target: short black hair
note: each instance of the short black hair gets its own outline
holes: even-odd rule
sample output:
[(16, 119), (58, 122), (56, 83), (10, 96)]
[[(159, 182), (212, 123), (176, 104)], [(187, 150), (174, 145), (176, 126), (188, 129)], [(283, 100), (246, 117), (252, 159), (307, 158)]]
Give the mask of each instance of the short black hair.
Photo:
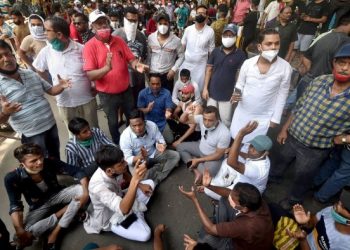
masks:
[(206, 5), (198, 5), (196, 8), (196, 13), (199, 8), (202, 8), (206, 9), (206, 13), (208, 9)]
[(124, 16), (128, 15), (127, 14), (127, 13), (136, 14), (138, 15), (138, 11), (135, 7), (131, 6), (127, 7), (124, 9)]
[(183, 68), (180, 72), (180, 78), (181, 76), (184, 77), (190, 78), (191, 74), (190, 70), (184, 68), (184, 70)]
[(218, 108), (217, 108), (214, 106), (208, 105), (210, 106), (205, 107), (203, 110), (203, 114), (214, 113), (217, 120), (220, 120), (220, 116)]
[(29, 21), (33, 19), (36, 19), (41, 21), (42, 23), (44, 19), (45, 18), (41, 15), (35, 14), (32, 14), (29, 19)]
[(291, 6), (285, 5), (287, 6), (285, 6), (281, 8), (279, 14), (280, 12), (280, 14), (284, 12), (284, 10), (288, 8), (292, 9)]
[(261, 44), (265, 38), (266, 35), (279, 35), (279, 32), (276, 30), (272, 28), (267, 28), (269, 29), (265, 29), (263, 30), (259, 33), (258, 38), (257, 40), (259, 44)]
[(89, 21), (89, 20), (88, 16), (82, 13), (78, 13), (74, 15), (75, 18), (80, 17), (82, 18), (84, 22), (88, 23)]
[(25, 143), (27, 144), (23, 144), (15, 149), (14, 152), (14, 157), (21, 163), (22, 163), (25, 156), (26, 155), (30, 154), (43, 156), (44, 154), (42, 149), (39, 145), (31, 143)]
[(145, 120), (144, 113), (141, 111), (137, 109), (135, 109), (132, 111), (131, 112), (129, 116), (129, 122), (132, 119), (137, 119), (139, 118), (143, 120), (143, 121)]
[(68, 16), (70, 17), (78, 13), (74, 8), (69, 8), (67, 11)]
[(152, 77), (156, 78), (160, 78), (161, 80), (161, 75), (158, 73), (149, 73), (149, 79), (153, 78)]
[(0, 48), (3, 49), (8, 49), (12, 54), (12, 49), (8, 43), (3, 40), (0, 40)]
[(19, 17), (23, 17), (22, 13), (18, 10), (12, 10), (10, 13), (10, 15), (18, 16)]
[(254, 185), (247, 183), (238, 182), (234, 187), (232, 190), (237, 192), (240, 205), (244, 207), (246, 207), (251, 211), (255, 211), (259, 209), (261, 207), (262, 203), (262, 199), (261, 195), (259, 191)]
[(260, 0), (253, 0), (250, 2), (256, 6), (258, 6), (260, 4)]
[(51, 23), (52, 29), (56, 32), (60, 32), (67, 38), (69, 38), (70, 34), (70, 31), (68, 23), (63, 18), (56, 16), (51, 16), (45, 21), (49, 21)]
[(75, 135), (78, 135), (82, 130), (83, 129), (90, 125), (89, 124), (85, 119), (78, 117), (74, 117), (74, 118), (70, 120), (68, 124), (68, 128), (71, 133)]
[(111, 145), (104, 145), (100, 147), (100, 149), (96, 152), (95, 156), (95, 160), (99, 167), (105, 171), (108, 168), (113, 166), (114, 165), (119, 163), (123, 161), (124, 156), (123, 152), (118, 147)]
[(226, 16), (228, 12), (228, 6), (225, 4), (220, 4), (218, 7), (218, 12), (222, 13)]

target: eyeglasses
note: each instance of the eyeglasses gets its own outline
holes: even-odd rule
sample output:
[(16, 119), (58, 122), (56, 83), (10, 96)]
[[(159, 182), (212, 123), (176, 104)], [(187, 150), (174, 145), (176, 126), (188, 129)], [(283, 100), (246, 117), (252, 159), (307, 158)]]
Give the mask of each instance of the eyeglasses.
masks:
[(74, 25), (80, 25), (84, 24), (84, 22), (73, 22)]
[(205, 129), (204, 137), (205, 141), (207, 139), (208, 133), (210, 131), (206, 130)]

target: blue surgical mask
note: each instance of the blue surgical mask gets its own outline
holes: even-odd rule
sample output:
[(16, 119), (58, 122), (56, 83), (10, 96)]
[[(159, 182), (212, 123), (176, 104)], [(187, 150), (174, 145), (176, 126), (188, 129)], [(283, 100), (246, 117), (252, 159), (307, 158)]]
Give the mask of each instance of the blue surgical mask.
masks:
[(350, 226), (350, 220), (344, 217), (338, 213), (336, 212), (334, 208), (332, 208), (331, 213), (333, 219), (337, 222), (343, 225), (345, 225)]
[(48, 42), (52, 45), (52, 48), (57, 51), (63, 51), (65, 47), (65, 43), (58, 39), (59, 38), (55, 38), (52, 40)]

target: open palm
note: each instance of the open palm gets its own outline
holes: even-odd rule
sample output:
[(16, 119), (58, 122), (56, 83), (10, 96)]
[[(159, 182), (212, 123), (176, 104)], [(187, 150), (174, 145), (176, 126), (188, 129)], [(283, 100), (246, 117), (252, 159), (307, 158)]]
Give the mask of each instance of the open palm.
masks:
[(310, 212), (308, 212), (306, 213), (302, 205), (298, 204), (297, 204), (293, 206), (293, 213), (295, 218), (299, 225), (300, 224), (307, 224), (310, 220)]

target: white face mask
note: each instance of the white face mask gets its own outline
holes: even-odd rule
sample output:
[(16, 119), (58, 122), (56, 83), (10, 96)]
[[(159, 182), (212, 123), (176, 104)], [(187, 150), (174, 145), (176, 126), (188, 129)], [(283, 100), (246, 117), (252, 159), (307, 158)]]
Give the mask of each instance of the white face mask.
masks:
[(276, 57), (279, 52), (279, 50), (265, 50), (267, 51), (262, 51), (261, 56), (270, 62), (272, 62)]
[(222, 43), (225, 48), (230, 48), (234, 45), (236, 41), (236, 37), (222, 37)]
[(36, 170), (32, 170), (24, 166), (25, 171), (29, 174), (36, 175), (34, 174), (39, 174), (42, 170), (43, 168), (38, 169)]
[(163, 35), (167, 33), (169, 28), (167, 25), (158, 25), (158, 32)]
[(42, 26), (30, 26), (30, 31), (32, 35), (38, 36), (42, 36), (44, 33), (44, 27)]
[(136, 37), (136, 35), (137, 27), (138, 23), (134, 23), (130, 22), (124, 17), (124, 28), (126, 35), (128, 41), (134, 41)]

